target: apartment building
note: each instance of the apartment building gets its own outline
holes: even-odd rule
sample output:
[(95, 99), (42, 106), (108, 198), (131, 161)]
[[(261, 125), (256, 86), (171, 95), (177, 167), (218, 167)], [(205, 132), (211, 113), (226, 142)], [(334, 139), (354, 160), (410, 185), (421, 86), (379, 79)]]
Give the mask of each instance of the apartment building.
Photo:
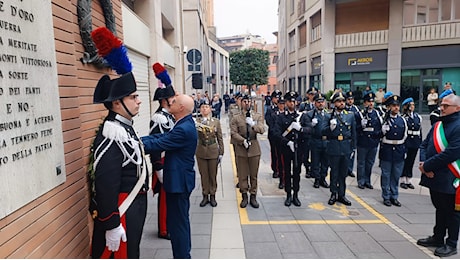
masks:
[(375, 92), (379, 88), (399, 94), (404, 98), (413, 97), (420, 112), (428, 111), (426, 97), (431, 88), (441, 92), (445, 83), (450, 82), (456, 91), (460, 91), (460, 1), (455, 0), (288, 0), (279, 2), (279, 16), (277, 80), (280, 87), (286, 90), (295, 90), (303, 94), (310, 86), (316, 86), (324, 92), (337, 88), (358, 93), (369, 85)]

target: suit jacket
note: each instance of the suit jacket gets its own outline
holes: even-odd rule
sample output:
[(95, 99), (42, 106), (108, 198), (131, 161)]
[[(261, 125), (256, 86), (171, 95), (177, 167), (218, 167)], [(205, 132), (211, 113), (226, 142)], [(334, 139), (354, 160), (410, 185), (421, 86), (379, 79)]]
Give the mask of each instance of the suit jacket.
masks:
[(142, 141), (145, 147), (145, 151), (148, 153), (161, 151), (165, 151), (163, 186), (166, 192), (171, 193), (180, 193), (191, 192), (195, 186), (195, 169), (194, 171), (195, 157), (194, 159), (197, 143), (197, 133), (194, 122), (191, 115), (188, 115), (176, 122), (176, 124), (168, 133), (151, 135), (142, 137)]
[[(257, 140), (257, 134), (263, 134), (265, 130), (264, 126), (264, 122), (261, 114), (251, 111), (251, 118), (257, 123), (252, 127), (247, 128), (246, 119), (246, 113), (241, 113), (233, 117), (231, 123), (231, 137), (234, 141), (235, 156), (250, 157), (257, 156), (261, 154), (260, 146)], [(249, 138), (252, 144), (247, 151), (243, 144), (244, 140), (247, 139), (248, 129), (249, 131)]]

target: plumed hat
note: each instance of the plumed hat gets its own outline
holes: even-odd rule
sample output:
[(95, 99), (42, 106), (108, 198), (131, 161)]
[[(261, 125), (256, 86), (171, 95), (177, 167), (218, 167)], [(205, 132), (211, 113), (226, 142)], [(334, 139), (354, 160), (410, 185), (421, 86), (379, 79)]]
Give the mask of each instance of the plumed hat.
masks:
[(402, 103), (402, 107), (403, 106), (407, 104), (411, 104), (409, 103), (414, 102), (414, 99), (412, 97), (408, 97), (410, 98), (406, 98)]
[(340, 100), (345, 100), (345, 98), (342, 92), (338, 92), (334, 94), (331, 98), (331, 99), (333, 103)]
[(396, 95), (392, 95), (385, 99), (384, 105), (389, 106), (393, 104), (398, 104), (399, 106), (400, 102), (400, 98), (401, 100), (400, 96)]
[(368, 101), (373, 102), (375, 97), (375, 94), (372, 92), (367, 93), (366, 95), (364, 95), (363, 99), (364, 101)]
[(137, 86), (132, 71), (132, 65), (127, 55), (127, 49), (123, 44), (110, 30), (105, 27), (99, 27), (90, 34), (96, 46), (98, 53), (111, 68), (116, 71), (116, 73), (122, 76), (112, 80), (107, 74), (101, 77), (94, 91), (93, 100), (94, 103), (101, 103), (110, 102), (121, 99), (124, 97), (129, 95), (137, 90)]
[(160, 80), (162, 84), (162, 86), (157, 88), (155, 92), (153, 100), (158, 100), (165, 99), (176, 95), (173, 87), (171, 83), (171, 80), (164, 66), (159, 63), (155, 63), (152, 67), (155, 74), (156, 78)]

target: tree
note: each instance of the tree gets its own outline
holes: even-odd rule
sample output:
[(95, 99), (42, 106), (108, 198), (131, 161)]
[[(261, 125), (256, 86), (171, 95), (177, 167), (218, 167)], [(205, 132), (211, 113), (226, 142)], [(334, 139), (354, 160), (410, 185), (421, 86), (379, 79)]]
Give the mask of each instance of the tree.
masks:
[(229, 63), (230, 61), (230, 68), (229, 72), (232, 83), (236, 85), (245, 85), (250, 88), (254, 85), (266, 85), (268, 82), (268, 76), (269, 72), (268, 68), (269, 64), (269, 52), (265, 50), (257, 49), (247, 49), (243, 50), (237, 51), (230, 53)]

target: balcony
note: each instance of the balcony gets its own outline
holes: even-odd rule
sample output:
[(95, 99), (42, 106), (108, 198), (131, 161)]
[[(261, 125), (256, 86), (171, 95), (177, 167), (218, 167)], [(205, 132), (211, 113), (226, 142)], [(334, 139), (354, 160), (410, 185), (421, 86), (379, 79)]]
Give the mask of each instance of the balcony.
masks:
[(424, 41), (434, 41), (454, 39), (460, 39), (460, 22), (453, 22), (449, 23), (441, 23), (425, 25), (420, 25), (408, 27), (403, 27), (402, 38), (402, 42), (405, 43)]
[(388, 42), (388, 30), (381, 30), (375, 31), (364, 32), (345, 34), (336, 35), (335, 42), (335, 48), (343, 48), (356, 47), (367, 46), (387, 44)]

